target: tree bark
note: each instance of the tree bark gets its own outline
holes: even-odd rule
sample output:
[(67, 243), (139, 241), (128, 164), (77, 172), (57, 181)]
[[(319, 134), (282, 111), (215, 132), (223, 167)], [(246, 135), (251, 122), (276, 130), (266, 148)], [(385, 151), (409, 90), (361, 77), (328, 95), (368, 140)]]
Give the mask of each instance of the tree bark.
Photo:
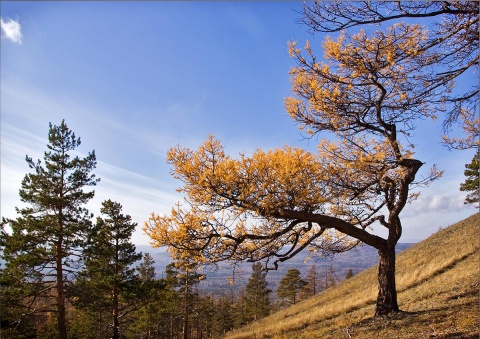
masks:
[(379, 290), (377, 299), (375, 316), (382, 316), (399, 311), (397, 300), (396, 284), (395, 279), (395, 263), (396, 259), (395, 252), (395, 245), (391, 245), (378, 250), (379, 256), (379, 263), (378, 274)]
[(189, 284), (189, 278), (188, 274), (189, 272), (187, 267), (185, 276), (186, 276), (185, 280), (184, 303), (185, 301), (184, 316), (184, 322), (183, 335), (183, 339), (188, 339), (189, 337), (188, 333), (189, 325), (189, 309), (188, 304)]
[(62, 236), (57, 243), (56, 254), (57, 256), (56, 261), (56, 290), (57, 294), (56, 298), (57, 306), (57, 321), (58, 339), (67, 339), (66, 313), (65, 303), (64, 288), (63, 270), (62, 253)]
[(113, 307), (112, 311), (113, 321), (113, 334), (112, 339), (118, 339), (120, 338), (119, 325), (119, 307), (118, 294), (117, 287), (115, 286), (113, 294)]

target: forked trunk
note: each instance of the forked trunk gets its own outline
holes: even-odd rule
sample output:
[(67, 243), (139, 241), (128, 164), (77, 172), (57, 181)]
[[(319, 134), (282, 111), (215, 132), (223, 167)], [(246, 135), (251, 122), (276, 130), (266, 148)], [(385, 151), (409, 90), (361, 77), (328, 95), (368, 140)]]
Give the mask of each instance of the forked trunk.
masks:
[(378, 274), (379, 290), (377, 299), (375, 316), (381, 316), (400, 311), (399, 310), (397, 299), (396, 285), (395, 278), (395, 262), (396, 258), (395, 253), (395, 245), (391, 246), (386, 246), (386, 248), (378, 250), (379, 256), (379, 269)]

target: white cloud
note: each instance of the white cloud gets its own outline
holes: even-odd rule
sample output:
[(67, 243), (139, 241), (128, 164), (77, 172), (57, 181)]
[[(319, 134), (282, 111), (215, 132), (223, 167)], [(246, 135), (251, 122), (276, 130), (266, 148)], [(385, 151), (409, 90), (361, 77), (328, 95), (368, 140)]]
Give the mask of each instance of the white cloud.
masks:
[(423, 197), (422, 196), (411, 204), (406, 206), (404, 215), (407, 217), (411, 217), (416, 216), (420, 213), (452, 213), (460, 210), (465, 208), (464, 202), (465, 196), (463, 193), (459, 192), (460, 193), (445, 195), (436, 195), (436, 194)]
[(7, 18), (5, 22), (3, 18), (1, 18), (1, 25), (2, 38), (5, 38), (12, 41), (12, 42), (20, 44), (22, 43), (22, 39), (21, 26), (19, 22), (11, 19)]

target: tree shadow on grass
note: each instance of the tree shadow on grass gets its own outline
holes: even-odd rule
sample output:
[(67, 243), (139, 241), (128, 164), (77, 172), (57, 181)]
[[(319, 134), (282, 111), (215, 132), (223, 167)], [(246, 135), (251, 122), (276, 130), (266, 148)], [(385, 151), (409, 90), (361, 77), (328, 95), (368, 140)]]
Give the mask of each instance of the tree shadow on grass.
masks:
[(362, 337), (371, 333), (371, 338), (422, 338), (445, 339), (479, 339), (478, 325), (467, 328), (458, 328), (455, 324), (457, 319), (456, 314), (466, 309), (477, 309), (478, 305), (471, 301), (467, 301), (464, 303), (444, 306), (415, 312), (403, 311), (386, 316), (380, 317), (371, 317), (350, 325), (346, 330), (350, 338)]

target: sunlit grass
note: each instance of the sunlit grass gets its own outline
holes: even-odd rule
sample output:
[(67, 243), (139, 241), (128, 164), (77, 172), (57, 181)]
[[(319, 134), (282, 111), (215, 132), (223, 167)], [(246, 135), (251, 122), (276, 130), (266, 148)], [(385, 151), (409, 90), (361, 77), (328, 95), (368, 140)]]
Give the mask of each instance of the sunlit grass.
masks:
[(373, 318), (375, 302), (377, 293), (376, 267), (369, 269), (314, 297), (229, 334), (227, 338), (237, 339), (244, 338), (421, 338), (435, 337), (440, 338), (478, 338), (478, 288), (479, 266), (478, 259), (480, 218), (477, 214), (432, 235), (429, 239), (415, 245), (398, 255), (396, 275), (399, 305), (403, 312), (391, 317), (381, 319)]

